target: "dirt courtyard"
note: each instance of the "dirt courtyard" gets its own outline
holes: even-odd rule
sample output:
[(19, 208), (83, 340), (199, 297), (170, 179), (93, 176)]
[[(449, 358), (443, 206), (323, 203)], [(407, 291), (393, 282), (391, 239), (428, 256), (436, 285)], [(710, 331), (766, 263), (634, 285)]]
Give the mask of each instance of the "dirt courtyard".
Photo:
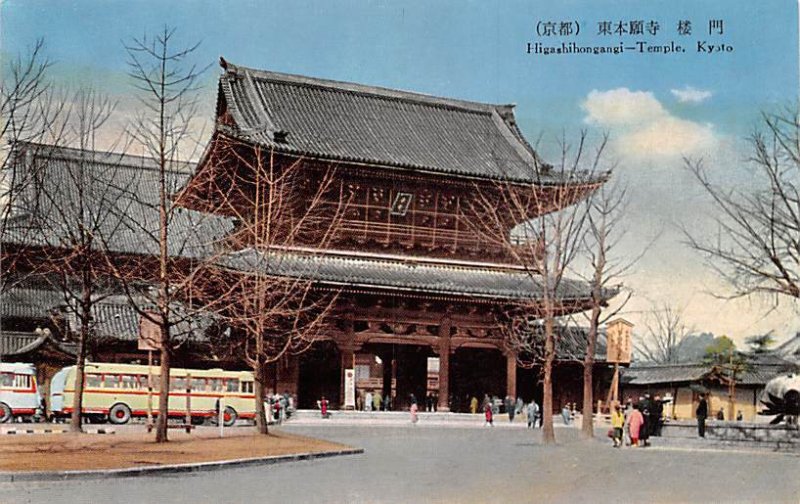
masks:
[(154, 443), (154, 433), (138, 432), (111, 434), (62, 434), (6, 435), (0, 437), (0, 471), (54, 471), (123, 468), (204, 462), (339, 450), (348, 448), (347, 446), (306, 437), (273, 431), (267, 436), (254, 435), (252, 428), (238, 428), (225, 430), (225, 438), (219, 438), (217, 428), (198, 428), (191, 434), (171, 429), (169, 443), (159, 444)]

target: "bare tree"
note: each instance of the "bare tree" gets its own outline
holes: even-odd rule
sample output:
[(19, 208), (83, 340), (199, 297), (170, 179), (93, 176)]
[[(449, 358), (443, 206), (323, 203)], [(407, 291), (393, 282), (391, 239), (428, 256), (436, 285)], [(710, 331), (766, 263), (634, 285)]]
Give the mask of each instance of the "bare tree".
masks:
[(85, 362), (93, 324), (93, 307), (107, 295), (109, 284), (103, 256), (106, 252), (104, 244), (113, 239), (116, 205), (121, 195), (114, 185), (116, 167), (111, 163), (96, 164), (93, 148), (96, 134), (109, 118), (114, 106), (107, 98), (90, 89), (81, 89), (72, 96), (64, 117), (63, 134), (57, 135), (70, 143), (78, 144), (79, 149), (66, 154), (56, 146), (28, 144), (24, 148), (42, 151), (21, 157), (21, 162), (31, 158), (33, 165), (25, 168), (33, 173), (29, 193), (37, 200), (28, 204), (37, 209), (30, 228), (35, 228), (37, 251), (27, 250), (22, 252), (35, 256), (33, 269), (62, 295), (67, 313), (78, 321), (75, 390), (71, 416), (71, 431), (81, 433), (81, 423)]
[[(0, 160), (2, 164), (0, 171), (0, 236), (7, 237), (7, 232), (12, 231), (20, 241), (25, 230), (14, 224), (14, 230), (8, 229), (12, 219), (24, 212), (22, 197), (30, 194), (30, 185), (35, 174), (32, 170), (22, 168), (12, 151), (24, 143), (36, 143), (56, 140), (62, 131), (65, 101), (57, 93), (48, 78), (48, 71), (52, 64), (44, 54), (44, 41), (40, 38), (27, 53), (11, 59), (2, 68), (2, 80), (0, 84)], [(2, 269), (5, 274), (15, 269), (13, 263), (20, 255), (2, 253)], [(0, 288), (5, 288), (19, 278), (15, 275), (4, 274), (0, 280)]]
[[(588, 201), (589, 208), (587, 232), (584, 236), (583, 248), (589, 260), (589, 282), (591, 286), (591, 309), (588, 314), (589, 326), (585, 355), (583, 361), (583, 407), (582, 434), (587, 437), (594, 437), (593, 415), (594, 407), (593, 384), (593, 373), (599, 327), (622, 310), (632, 295), (629, 290), (615, 309), (604, 313), (610, 293), (620, 290), (619, 282), (629, 273), (641, 255), (635, 257), (619, 254), (619, 245), (626, 232), (620, 225), (625, 213), (626, 190), (618, 185), (604, 185), (591, 196)], [(601, 153), (608, 138), (604, 137), (600, 147)]]
[(718, 236), (711, 241), (691, 230), (684, 230), (689, 245), (705, 257), (709, 266), (725, 280), (733, 290), (732, 294), (724, 296), (730, 298), (763, 295), (773, 298), (776, 304), (781, 298), (800, 299), (800, 176), (800, 114), (797, 109), (787, 108), (782, 114), (763, 114), (763, 131), (756, 132), (751, 136), (752, 155), (749, 160), (757, 177), (756, 182), (741, 190), (724, 189), (712, 182), (702, 161), (686, 159), (685, 163), (711, 198), (717, 211)]
[(681, 342), (694, 331), (683, 320), (683, 309), (679, 309), (668, 303), (664, 303), (660, 306), (655, 305), (647, 315), (645, 325), (645, 334), (634, 342), (634, 348), (646, 361), (665, 364), (677, 363), (679, 359), (677, 350)]
[(204, 188), (215, 193), (213, 211), (233, 218), (238, 225), (228, 240), (228, 247), (237, 250), (217, 259), (202, 275), (195, 276), (194, 295), (205, 297), (199, 303), (221, 316), (231, 330), (231, 336), (223, 342), (228, 350), (244, 360), (254, 371), (256, 424), (259, 433), (267, 434), (264, 400), (267, 380), (265, 366), (286, 356), (305, 352), (329, 326), (338, 295), (337, 289), (319, 289), (315, 280), (319, 254), (336, 234), (349, 197), (342, 192), (334, 177), (335, 171), (332, 167), (315, 167), (300, 160), (277, 162), (272, 152), (219, 136), (215, 141), (215, 158), (218, 165), (231, 166), (229, 179), (212, 181)]
[[(506, 345), (516, 356), (520, 365), (529, 367), (535, 362), (541, 365), (544, 395), (543, 400), (543, 433), (546, 444), (556, 442), (552, 421), (553, 401), (552, 369), (556, 359), (558, 338), (557, 317), (585, 309), (574, 284), (564, 277), (580, 250), (587, 214), (585, 204), (575, 204), (605, 182), (605, 173), (599, 178), (592, 176), (600, 159), (587, 153), (586, 133), (582, 132), (576, 146), (571, 146), (563, 136), (560, 143), (561, 155), (557, 167), (537, 162), (531, 169), (530, 182), (498, 182), (488, 190), (476, 184), (472, 209), (476, 231), (495, 246), (503, 247), (511, 259), (529, 278), (533, 289), (539, 290), (529, 298), (513, 302), (503, 316)], [(537, 331), (531, 331), (531, 313), (542, 319), (543, 327), (543, 342)], [(517, 224), (512, 236), (508, 235), (509, 224)], [(592, 169), (585, 170), (587, 162)]]
[(178, 49), (174, 48), (175, 28), (164, 27), (156, 36), (136, 38), (124, 45), (128, 56), (129, 73), (139, 93), (141, 111), (134, 120), (129, 132), (135, 145), (141, 146), (156, 165), (159, 174), (158, 187), (158, 222), (157, 231), (143, 223), (138, 231), (158, 244), (156, 291), (130, 288), (141, 284), (137, 278), (130, 276), (131, 271), (117, 266), (116, 273), (122, 278), (129, 278), (124, 284), (126, 293), (141, 316), (158, 326), (160, 334), (160, 381), (159, 402), (156, 429), (156, 442), (168, 441), (167, 425), (171, 356), (173, 351), (172, 328), (190, 315), (176, 307), (185, 294), (182, 288), (190, 274), (178, 275), (185, 263), (174, 258), (180, 256), (170, 234), (171, 225), (177, 217), (185, 220), (187, 216), (176, 216), (182, 211), (171, 198), (183, 180), (176, 175), (179, 171), (179, 157), (184, 154), (190, 140), (190, 121), (196, 113), (199, 79), (205, 70), (186, 63), (200, 43)]

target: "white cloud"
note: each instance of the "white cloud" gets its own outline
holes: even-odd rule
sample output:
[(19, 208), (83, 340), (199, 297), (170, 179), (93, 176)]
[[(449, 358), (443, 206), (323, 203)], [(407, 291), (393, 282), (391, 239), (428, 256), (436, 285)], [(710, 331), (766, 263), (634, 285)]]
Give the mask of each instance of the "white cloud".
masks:
[(698, 104), (711, 98), (713, 94), (711, 91), (697, 89), (690, 86), (685, 86), (684, 89), (672, 89), (671, 92), (673, 96), (675, 96), (680, 103), (685, 103)]
[(660, 102), (655, 98), (651, 92), (631, 91), (627, 88), (619, 88), (607, 91), (592, 90), (586, 98), (581, 107), (588, 113), (585, 122), (606, 126), (628, 125), (650, 121), (666, 115), (666, 112)]
[(592, 90), (581, 105), (586, 113), (585, 122), (603, 127), (613, 128), (614, 148), (619, 155), (637, 160), (647, 159), (660, 160), (667, 158), (676, 158), (683, 155), (703, 155), (718, 148), (719, 139), (711, 124), (695, 122), (672, 115), (651, 92), (641, 91), (632, 91), (627, 88), (619, 88), (605, 91)]

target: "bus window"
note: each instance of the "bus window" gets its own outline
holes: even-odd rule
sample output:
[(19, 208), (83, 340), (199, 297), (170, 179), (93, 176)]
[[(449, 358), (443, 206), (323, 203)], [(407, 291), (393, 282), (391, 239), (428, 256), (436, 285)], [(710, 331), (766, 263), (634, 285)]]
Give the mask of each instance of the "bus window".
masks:
[[(160, 376), (158, 375), (153, 375), (152, 377), (151, 375), (151, 380), (153, 391), (159, 391), (160, 389)], [(147, 386), (147, 377), (145, 377), (143, 382), (145, 389)]]
[(170, 377), (170, 391), (185, 391), (186, 387), (186, 379), (183, 377)]
[(254, 382), (247, 381), (243, 381), (242, 384), (242, 392), (245, 393), (253, 393), (254, 389)]
[(206, 392), (206, 380), (203, 378), (193, 378), (191, 382), (191, 390), (198, 392)]
[(11, 373), (4, 373), (0, 374), (0, 386), (5, 387), (12, 387), (14, 382), (14, 375)]
[(15, 381), (14, 387), (20, 389), (27, 389), (31, 388), (31, 375), (14, 375)]
[(101, 387), (102, 381), (102, 376), (95, 374), (87, 374), (86, 377), (86, 388), (97, 388)]
[(109, 375), (104, 375), (104, 387), (107, 388), (118, 388), (119, 386), (119, 376), (117, 375), (113, 375), (107, 374)]
[(214, 379), (209, 379), (209, 390), (213, 392), (222, 392), (223, 390), (222, 383), (222, 379), (218, 378), (212, 378)]
[(227, 382), (227, 392), (239, 392), (239, 380), (237, 379), (228, 379)]
[(121, 380), (121, 388), (126, 389), (136, 389), (140, 388), (139, 383), (138, 377), (133, 375), (122, 375)]

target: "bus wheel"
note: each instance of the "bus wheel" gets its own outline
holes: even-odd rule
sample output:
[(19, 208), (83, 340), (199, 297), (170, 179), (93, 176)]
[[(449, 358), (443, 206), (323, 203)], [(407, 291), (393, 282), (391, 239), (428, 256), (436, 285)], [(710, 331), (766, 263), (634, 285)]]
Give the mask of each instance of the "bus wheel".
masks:
[(5, 423), (11, 420), (12, 416), (12, 410), (7, 404), (0, 402), (0, 423)]
[(233, 426), (237, 420), (238, 416), (237, 412), (230, 406), (226, 406), (223, 414), (224, 426), (229, 427)]
[(130, 408), (126, 405), (121, 403), (116, 403), (109, 411), (109, 416), (108, 414), (109, 421), (113, 424), (125, 424), (130, 420), (131, 416), (131, 412)]

